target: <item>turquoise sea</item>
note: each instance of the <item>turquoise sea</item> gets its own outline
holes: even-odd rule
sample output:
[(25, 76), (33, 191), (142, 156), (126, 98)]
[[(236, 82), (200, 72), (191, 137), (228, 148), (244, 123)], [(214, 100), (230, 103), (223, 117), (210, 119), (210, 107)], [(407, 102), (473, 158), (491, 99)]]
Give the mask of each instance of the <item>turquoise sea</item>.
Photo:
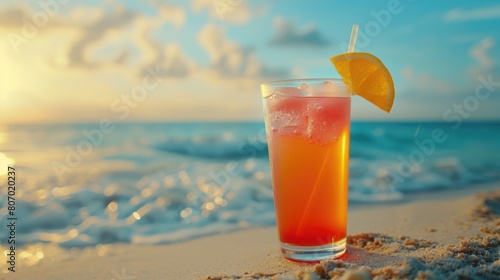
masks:
[[(0, 168), (5, 169), (9, 166), (16, 168), (16, 215), (18, 219), (17, 242), (23, 244), (45, 242), (74, 247), (116, 242), (144, 244), (170, 243), (206, 235), (275, 223), (272, 190), (264, 126), (260, 123), (138, 123), (116, 124), (40, 125), (7, 126), (0, 128)], [(486, 122), (465, 123), (458, 125), (437, 122), (391, 123), (353, 122), (351, 129), (349, 203), (378, 203), (404, 200), (407, 194), (469, 188), (477, 183), (500, 181), (500, 123)], [(7, 182), (6, 171), (0, 170), (1, 189), (0, 216), (7, 216)], [(7, 240), (6, 231), (0, 231), (0, 240)]]

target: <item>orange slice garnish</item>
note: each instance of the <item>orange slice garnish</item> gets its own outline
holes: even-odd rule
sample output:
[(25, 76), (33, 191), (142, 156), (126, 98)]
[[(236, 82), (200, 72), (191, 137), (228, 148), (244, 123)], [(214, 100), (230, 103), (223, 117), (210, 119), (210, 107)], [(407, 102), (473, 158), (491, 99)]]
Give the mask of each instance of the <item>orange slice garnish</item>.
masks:
[(395, 94), (394, 84), (390, 73), (383, 63), (376, 57), (369, 53), (357, 52), (352, 52), (339, 55), (329, 58), (353, 94), (359, 95), (386, 112), (390, 112), (394, 102)]

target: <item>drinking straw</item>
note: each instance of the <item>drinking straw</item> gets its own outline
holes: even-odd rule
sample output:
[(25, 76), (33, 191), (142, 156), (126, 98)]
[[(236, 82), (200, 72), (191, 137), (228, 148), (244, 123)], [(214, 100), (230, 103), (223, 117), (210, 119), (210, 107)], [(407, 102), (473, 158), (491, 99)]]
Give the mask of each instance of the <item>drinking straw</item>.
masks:
[(348, 52), (354, 52), (359, 26), (358, 24), (353, 24), (351, 32), (350, 40), (348, 48)]
[[(299, 225), (296, 232), (297, 233), (301, 230), (305, 217), (307, 216), (308, 210), (313, 199), (312, 199), (315, 195), (319, 181), (320, 178), (323, 172), (331, 150), (331, 148), (329, 148), (326, 152), (324, 160), (318, 174), (318, 176), (312, 190), (311, 195), (309, 198), (304, 211), (300, 220)], [(353, 24), (348, 48), (348, 52), (354, 52), (357, 35), (359, 27), (359, 25), (357, 24)]]

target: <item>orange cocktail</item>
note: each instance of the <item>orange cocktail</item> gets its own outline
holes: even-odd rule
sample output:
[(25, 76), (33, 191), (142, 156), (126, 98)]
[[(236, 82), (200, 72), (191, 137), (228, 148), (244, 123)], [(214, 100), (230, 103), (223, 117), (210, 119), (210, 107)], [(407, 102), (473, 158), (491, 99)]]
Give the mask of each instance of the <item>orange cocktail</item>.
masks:
[(268, 142), (278, 228), (282, 252), (286, 258), (303, 261), (315, 261), (342, 255), (345, 251), (347, 215), (348, 173), (350, 117), (350, 94), (341, 80), (331, 79), (313, 79), (311, 80), (294, 80), (270, 83), (262, 85), (262, 92), (264, 99), (264, 112)]
[(329, 59), (343, 79), (310, 79), (279, 81), (260, 85), (264, 102), (264, 112), (277, 217), (277, 221), (282, 253), (287, 258), (300, 261), (318, 261), (323, 259), (340, 257), (346, 251), (346, 238), (350, 115), (350, 95), (359, 95), (386, 112), (390, 112), (394, 102), (395, 94), (394, 84), (389, 71), (378, 57), (368, 53), (354, 51), (358, 27), (355, 23), (353, 27), (347, 53), (336, 55)]

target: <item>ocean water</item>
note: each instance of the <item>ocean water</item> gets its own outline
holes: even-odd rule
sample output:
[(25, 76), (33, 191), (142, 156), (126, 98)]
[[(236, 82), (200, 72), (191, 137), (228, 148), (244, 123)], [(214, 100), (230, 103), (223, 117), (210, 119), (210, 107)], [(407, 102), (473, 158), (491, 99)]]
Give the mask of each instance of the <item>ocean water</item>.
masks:
[[(112, 243), (158, 244), (176, 242), (216, 233), (231, 231), (254, 226), (273, 225), (275, 220), (267, 147), (263, 123), (137, 123), (133, 124), (42, 125), (32, 126), (6, 126), (0, 128), (0, 217), (8, 216), (6, 167), (11, 166), (16, 169), (16, 194), (17, 244), (54, 243), (68, 247), (76, 247)], [(410, 193), (449, 189), (467, 188), (476, 183), (500, 181), (500, 123), (466, 123), (456, 126), (445, 123), (373, 123), (353, 122), (351, 130), (349, 201), (359, 203), (376, 203), (402, 200)], [(1, 230), (0, 241), (7, 242), (7, 231)]]

